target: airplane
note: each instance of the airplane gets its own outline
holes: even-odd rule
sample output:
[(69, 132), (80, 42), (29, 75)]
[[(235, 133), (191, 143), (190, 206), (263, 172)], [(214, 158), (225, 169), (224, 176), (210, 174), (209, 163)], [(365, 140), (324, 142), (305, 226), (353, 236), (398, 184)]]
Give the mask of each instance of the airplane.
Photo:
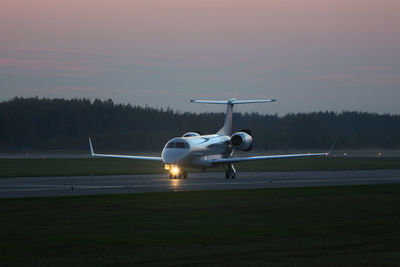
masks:
[(244, 157), (233, 157), (234, 151), (250, 151), (253, 147), (253, 142), (250, 130), (246, 129), (240, 131), (232, 134), (232, 115), (234, 105), (241, 104), (262, 103), (275, 102), (275, 99), (253, 100), (237, 100), (233, 98), (229, 100), (191, 100), (192, 103), (214, 104), (227, 105), (223, 127), (215, 134), (202, 135), (196, 132), (188, 132), (179, 137), (174, 138), (168, 141), (162, 150), (161, 157), (139, 156), (104, 154), (98, 154), (94, 153), (93, 146), (89, 137), (90, 153), (92, 157), (100, 157), (119, 158), (154, 161), (164, 163), (165, 169), (169, 171), (169, 179), (186, 179), (188, 176), (187, 168), (198, 168), (203, 170), (210, 168), (222, 166), (225, 170), (225, 175), (226, 179), (233, 179), (238, 175), (233, 163), (252, 161), (274, 159), (308, 157), (317, 157), (328, 156), (332, 151), (336, 141), (333, 143), (329, 152), (298, 154), (274, 155), (268, 155)]

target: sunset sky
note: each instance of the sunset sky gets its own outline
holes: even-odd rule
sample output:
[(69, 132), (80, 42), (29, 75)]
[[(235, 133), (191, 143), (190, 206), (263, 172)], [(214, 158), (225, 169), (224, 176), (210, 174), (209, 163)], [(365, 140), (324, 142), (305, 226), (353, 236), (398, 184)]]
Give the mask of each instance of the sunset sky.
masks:
[(222, 107), (189, 104), (189, 99), (278, 98), (278, 103), (238, 107), (238, 111), (253, 111), (284, 114), (290, 112), (357, 110), (382, 113), (400, 113), (400, 0), (394, 0), (239, 0), (95, 0), (1, 0), (0, 8), (0, 101), (17, 96), (26, 96), (103, 99), (111, 98), (116, 102), (171, 108), (184, 111), (223, 111)]

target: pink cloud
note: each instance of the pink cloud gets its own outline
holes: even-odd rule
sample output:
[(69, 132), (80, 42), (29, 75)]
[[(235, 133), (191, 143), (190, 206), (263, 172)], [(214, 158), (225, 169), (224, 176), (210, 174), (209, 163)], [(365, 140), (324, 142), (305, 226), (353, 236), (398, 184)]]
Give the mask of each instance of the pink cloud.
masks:
[(108, 88), (101, 88), (87, 87), (73, 86), (69, 86), (65, 87), (64, 86), (60, 87), (57, 87), (58, 90), (70, 90), (84, 92), (91, 92), (122, 93), (142, 93), (146, 94), (165, 95), (171, 95), (173, 96), (180, 95), (180, 93), (164, 90), (156, 90), (136, 89), (128, 89)]
[(90, 62), (83, 60), (74, 60), (70, 61), (61, 59), (28, 59), (6, 58), (0, 58), (0, 67), (11, 69), (16, 69), (22, 71), (30, 71), (39, 72), (39, 74), (44, 75), (51, 73), (52, 75), (71, 76), (78, 75), (78, 76), (91, 74), (96, 71), (91, 65), (90, 67)]
[(392, 74), (365, 73), (361, 74), (354, 74), (334, 73), (329, 74), (317, 75), (311, 75), (303, 76), (304, 79), (309, 80), (319, 81), (340, 82), (348, 82), (355, 83), (370, 84), (374, 84), (392, 86), (400, 86), (400, 78), (398, 75)]
[(103, 53), (99, 53), (91, 51), (84, 51), (69, 49), (60, 49), (48, 48), (26, 47), (19, 47), (15, 48), (16, 51), (29, 52), (40, 52), (56, 54), (77, 54), (82, 55), (80, 54), (89, 55), (104, 55)]
[(113, 94), (115, 93), (132, 94), (136, 93), (141, 94), (155, 95), (162, 96), (177, 96), (194, 98), (198, 97), (205, 98), (219, 97), (222, 99), (227, 99), (233, 97), (229, 94), (216, 92), (211, 94), (209, 93), (201, 93), (185, 92), (181, 92), (164, 89), (138, 89), (108, 88), (99, 88), (84, 86), (57, 86), (53, 89), (60, 91), (70, 91), (92, 93), (104, 93)]
[(352, 81), (356, 80), (355, 77), (347, 74), (325, 74), (323, 75), (310, 75), (304, 76), (305, 79), (312, 80), (333, 81), (340, 82), (350, 81)]

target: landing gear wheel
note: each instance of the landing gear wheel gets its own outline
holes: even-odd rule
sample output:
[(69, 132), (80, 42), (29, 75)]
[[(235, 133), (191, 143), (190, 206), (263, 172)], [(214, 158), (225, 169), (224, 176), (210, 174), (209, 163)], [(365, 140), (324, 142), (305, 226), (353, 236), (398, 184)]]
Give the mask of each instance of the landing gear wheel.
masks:
[(173, 175), (171, 174), (169, 174), (169, 179), (173, 179)]
[(233, 164), (228, 164), (227, 168), (224, 169), (226, 170), (225, 175), (226, 179), (235, 179), (236, 177), (236, 171), (234, 167), (233, 168)]
[(188, 173), (185, 169), (183, 172), (183, 178), (186, 179), (187, 179), (188, 175)]

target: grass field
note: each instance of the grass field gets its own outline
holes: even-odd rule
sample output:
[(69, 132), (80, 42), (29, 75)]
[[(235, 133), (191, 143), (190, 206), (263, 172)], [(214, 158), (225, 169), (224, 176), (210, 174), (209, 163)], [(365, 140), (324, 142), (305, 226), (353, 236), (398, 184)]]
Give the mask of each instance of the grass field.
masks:
[(123, 195), (14, 199), (0, 199), (0, 262), (2, 266), (145, 266), (172, 266), (176, 265), (195, 266), (241, 266), (245, 265), (302, 266), (400, 266), (400, 185), (363, 186), (216, 191), (157, 193)]
[[(122, 159), (90, 158), (73, 159), (69, 158), (67, 159), (0, 159), (0, 177), (37, 176), (60, 176), (83, 175), (138, 174), (163, 173), (164, 171), (162, 163)], [(301, 170), (341, 170), (364, 169), (400, 168), (400, 158), (320, 158), (304, 159), (282, 159), (261, 161), (235, 164), (238, 171), (278, 171)], [(221, 168), (209, 169), (215, 171), (223, 170)], [(200, 171), (198, 170), (188, 170), (191, 171)]]

